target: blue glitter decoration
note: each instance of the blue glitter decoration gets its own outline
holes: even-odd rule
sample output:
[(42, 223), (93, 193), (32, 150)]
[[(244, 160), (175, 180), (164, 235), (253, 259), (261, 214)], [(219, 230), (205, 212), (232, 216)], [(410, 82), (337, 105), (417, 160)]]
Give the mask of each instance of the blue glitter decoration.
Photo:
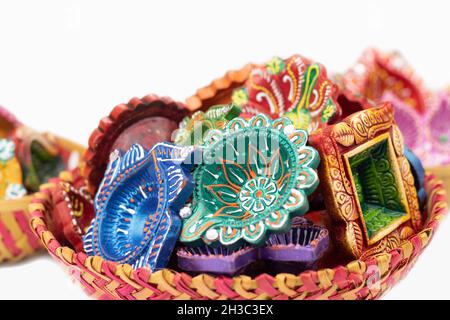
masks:
[(148, 267), (153, 271), (166, 267), (180, 232), (182, 224), (179, 211), (191, 195), (194, 187), (190, 172), (191, 168), (190, 160), (194, 153), (194, 147), (182, 147), (167, 143), (158, 143), (150, 151), (146, 151), (141, 145), (135, 144), (124, 154), (117, 150), (112, 153), (108, 167), (95, 199), (96, 216), (83, 239), (85, 252), (89, 255), (97, 255), (114, 262), (131, 264), (133, 268)]

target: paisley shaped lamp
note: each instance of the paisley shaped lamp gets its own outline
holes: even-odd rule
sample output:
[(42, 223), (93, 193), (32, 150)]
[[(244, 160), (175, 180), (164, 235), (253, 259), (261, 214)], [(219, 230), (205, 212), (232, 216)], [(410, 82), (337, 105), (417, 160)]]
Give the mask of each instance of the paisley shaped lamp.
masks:
[(319, 158), (316, 150), (306, 145), (308, 138), (307, 132), (303, 130), (296, 130), (289, 119), (285, 118), (270, 120), (267, 116), (260, 114), (248, 120), (237, 118), (229, 122), (224, 130), (213, 130), (209, 132), (203, 150), (203, 162), (195, 169), (194, 177), (196, 188), (193, 196), (192, 207), (183, 209), (184, 221), (180, 239), (185, 245), (209, 244), (214, 246), (219, 244), (230, 247), (237, 247), (244, 242), (254, 245), (263, 245), (270, 233), (280, 233), (289, 231), (291, 216), (304, 214), (308, 209), (308, 196), (314, 191), (318, 184), (316, 169), (319, 163)]
[(340, 115), (341, 111), (337, 99), (337, 87), (327, 76), (325, 67), (299, 55), (295, 55), (285, 60), (275, 57), (263, 66), (254, 68), (245, 84), (233, 92), (232, 101), (243, 107), (243, 115), (253, 116), (263, 112), (273, 118), (284, 116), (290, 118), (297, 129), (303, 129), (311, 132), (325, 125)]
[(84, 249), (88, 255), (98, 255), (115, 262), (131, 264), (135, 268), (147, 266), (153, 271), (165, 267), (178, 238), (181, 227), (181, 219), (178, 212), (190, 196), (194, 187), (189, 172), (191, 163), (190, 158), (194, 147), (181, 147), (166, 143), (158, 143), (148, 151), (138, 144), (134, 144), (127, 152), (123, 153), (117, 150), (111, 154), (111, 159), (95, 200), (96, 217), (84, 237)]

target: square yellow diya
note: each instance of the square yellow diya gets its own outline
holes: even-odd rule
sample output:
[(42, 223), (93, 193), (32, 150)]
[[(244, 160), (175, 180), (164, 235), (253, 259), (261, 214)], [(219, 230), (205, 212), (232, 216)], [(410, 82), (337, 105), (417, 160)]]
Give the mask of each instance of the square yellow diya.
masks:
[(318, 149), (321, 156), (321, 165), (319, 172), (326, 205), (333, 221), (332, 227), (336, 239), (348, 253), (355, 257), (361, 257), (369, 248), (373, 254), (374, 247), (381, 251), (390, 249), (389, 246), (399, 242), (402, 235), (407, 235), (411, 232), (401, 232), (402, 229), (419, 229), (422, 223), (414, 181), (409, 164), (405, 156), (402, 136), (394, 121), (392, 105), (385, 104), (380, 107), (358, 112), (338, 123), (312, 135), (310, 141), (313, 146)]

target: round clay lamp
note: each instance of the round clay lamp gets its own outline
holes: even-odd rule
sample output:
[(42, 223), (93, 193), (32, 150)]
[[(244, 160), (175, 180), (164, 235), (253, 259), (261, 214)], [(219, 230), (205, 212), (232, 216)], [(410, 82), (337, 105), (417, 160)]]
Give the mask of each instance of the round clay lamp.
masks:
[(115, 107), (109, 115), (101, 120), (99, 126), (91, 135), (89, 139), (89, 148), (85, 155), (85, 159), (86, 165), (84, 169), (84, 176), (87, 178), (90, 192), (95, 193), (102, 179), (108, 163), (110, 154), (113, 150), (118, 149), (124, 151), (128, 150), (132, 144), (137, 143), (148, 149), (158, 142), (172, 141), (172, 132), (177, 129), (179, 124), (183, 118), (190, 114), (184, 104), (175, 102), (169, 98), (163, 98), (153, 95), (149, 95), (141, 99), (137, 98), (132, 99), (126, 104), (121, 104)]

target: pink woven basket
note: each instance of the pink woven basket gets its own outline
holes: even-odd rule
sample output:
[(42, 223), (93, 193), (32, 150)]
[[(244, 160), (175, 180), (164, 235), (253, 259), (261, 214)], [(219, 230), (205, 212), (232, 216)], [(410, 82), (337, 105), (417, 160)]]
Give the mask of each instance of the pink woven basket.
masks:
[[(84, 288), (87, 294), (94, 298), (101, 299), (153, 300), (168, 299), (231, 299), (236, 300), (255, 299), (376, 299), (380, 297), (400, 280), (407, 275), (422, 252), (430, 242), (441, 220), (448, 213), (443, 184), (429, 173), (426, 178), (426, 190), (428, 197), (427, 209), (424, 214), (427, 218), (423, 230), (404, 241), (396, 248), (386, 253), (370, 256), (363, 260), (357, 260), (333, 268), (314, 271), (307, 271), (297, 275), (284, 273), (274, 276), (262, 274), (254, 278), (243, 275), (234, 277), (214, 276), (203, 274), (193, 277), (187, 274), (167, 269), (152, 273), (146, 268), (134, 270), (128, 265), (121, 265), (105, 260), (98, 256), (90, 257), (83, 253), (61, 245), (47, 227), (47, 217), (52, 208), (52, 199), (51, 192), (55, 185), (49, 184), (43, 186), (41, 192), (35, 195), (29, 210), (32, 212), (31, 226), (51, 256), (64, 266), (68, 271)], [(70, 174), (66, 173), (62, 177), (70, 182)]]

